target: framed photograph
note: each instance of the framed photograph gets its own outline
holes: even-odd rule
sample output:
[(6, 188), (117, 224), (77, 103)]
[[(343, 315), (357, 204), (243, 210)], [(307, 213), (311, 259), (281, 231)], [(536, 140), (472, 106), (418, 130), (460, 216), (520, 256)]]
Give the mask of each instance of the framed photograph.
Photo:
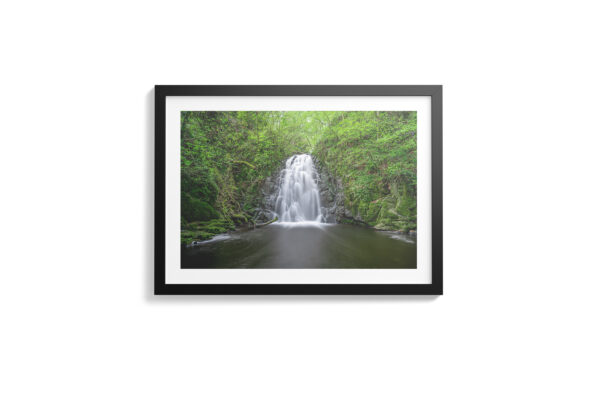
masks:
[(442, 85), (402, 86), (155, 86), (155, 294), (389, 295), (442, 295)]

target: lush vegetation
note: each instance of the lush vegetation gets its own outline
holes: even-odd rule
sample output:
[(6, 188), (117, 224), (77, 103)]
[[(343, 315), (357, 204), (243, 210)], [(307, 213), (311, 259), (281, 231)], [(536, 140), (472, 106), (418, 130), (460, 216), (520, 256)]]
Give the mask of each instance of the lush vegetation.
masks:
[(262, 200), (261, 189), (265, 180), (280, 168), (284, 160), (295, 153), (312, 153), (341, 184), (344, 194), (344, 205), (348, 211), (340, 222), (361, 223), (382, 229), (405, 230), (416, 229), (416, 112), (181, 112), (181, 201), (182, 241), (202, 240), (251, 221)]

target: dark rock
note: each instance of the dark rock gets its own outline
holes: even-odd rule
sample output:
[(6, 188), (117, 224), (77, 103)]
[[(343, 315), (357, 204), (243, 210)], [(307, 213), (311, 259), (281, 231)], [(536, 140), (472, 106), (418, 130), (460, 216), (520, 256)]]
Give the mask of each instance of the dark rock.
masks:
[(351, 211), (344, 207), (344, 193), (341, 179), (334, 177), (324, 164), (317, 159), (313, 158), (315, 166), (319, 175), (318, 184), (321, 197), (322, 207), (322, 213), (326, 222), (332, 223), (337, 222), (344, 222), (349, 219), (353, 220), (354, 218)]
[(282, 171), (285, 166), (285, 159), (279, 168), (270, 176), (266, 178), (261, 188), (261, 197), (262, 199), (259, 207), (254, 210), (253, 220), (257, 223), (264, 223), (272, 220), (276, 215), (275, 211), (279, 185)]
[[(345, 198), (341, 179), (334, 177), (323, 163), (313, 156), (313, 161), (318, 174), (316, 178), (321, 200), (321, 212), (325, 222), (330, 223), (340, 222), (351, 223), (364, 224), (363, 218), (359, 215), (355, 216), (352, 212), (344, 206), (345, 202)], [(285, 166), (285, 159), (277, 172), (266, 179), (261, 189), (262, 201), (259, 207), (255, 209), (253, 218), (256, 223), (264, 223), (273, 219), (276, 215), (275, 211), (277, 207), (276, 201), (282, 172)]]

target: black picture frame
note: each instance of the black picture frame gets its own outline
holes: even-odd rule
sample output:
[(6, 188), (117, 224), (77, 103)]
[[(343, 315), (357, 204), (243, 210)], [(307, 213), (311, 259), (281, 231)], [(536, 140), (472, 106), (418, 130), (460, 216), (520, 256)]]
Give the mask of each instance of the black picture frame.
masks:
[[(155, 90), (155, 178), (154, 275), (154, 294), (159, 295), (443, 295), (443, 204), (442, 85), (278, 85), (274, 86), (250, 85), (241, 86), (227, 85), (156, 85)], [(166, 146), (166, 100), (167, 96), (415, 96), (431, 96), (431, 109), (432, 225), (432, 281), (428, 284), (166, 284), (165, 279), (165, 228)]]

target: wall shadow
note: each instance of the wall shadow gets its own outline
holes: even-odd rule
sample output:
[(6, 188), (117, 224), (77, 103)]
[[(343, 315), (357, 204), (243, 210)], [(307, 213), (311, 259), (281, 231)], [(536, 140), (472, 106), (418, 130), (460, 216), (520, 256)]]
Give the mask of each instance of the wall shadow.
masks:
[(154, 88), (145, 95), (144, 136), (144, 170), (145, 174), (143, 182), (144, 182), (144, 232), (143, 267), (144, 280), (143, 291), (145, 299), (150, 299), (155, 296), (153, 294), (154, 278), (154, 182), (155, 177), (154, 170), (155, 165), (154, 160), (155, 147), (154, 138)]

